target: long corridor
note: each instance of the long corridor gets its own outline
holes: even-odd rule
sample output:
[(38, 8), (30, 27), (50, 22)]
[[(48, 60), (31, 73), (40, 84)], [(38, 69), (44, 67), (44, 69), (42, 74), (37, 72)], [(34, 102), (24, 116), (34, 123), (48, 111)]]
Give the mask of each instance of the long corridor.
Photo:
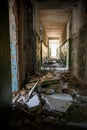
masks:
[(1, 118), (4, 123), (3, 127), (5, 126), (9, 126), (9, 130), (18, 130), (48, 129), (52, 130), (57, 129), (80, 129), (87, 129), (87, 1), (85, 0), (23, 0), (0, 0), (0, 22), (1, 26), (0, 33), (0, 90), (0, 112)]

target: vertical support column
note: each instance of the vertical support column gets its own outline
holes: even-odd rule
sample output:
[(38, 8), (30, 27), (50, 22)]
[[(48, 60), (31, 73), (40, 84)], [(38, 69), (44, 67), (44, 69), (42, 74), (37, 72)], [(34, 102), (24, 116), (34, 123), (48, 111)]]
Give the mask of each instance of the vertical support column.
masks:
[(14, 8), (14, 1), (16, 0), (9, 0), (9, 16), (10, 30), (10, 42), (11, 56), (11, 68), (12, 82), (12, 92), (16, 91), (18, 88), (18, 78), (17, 74), (18, 70), (17, 57), (17, 46), (16, 48), (17, 42), (17, 34), (16, 23), (15, 19), (16, 21), (14, 11), (13, 6)]

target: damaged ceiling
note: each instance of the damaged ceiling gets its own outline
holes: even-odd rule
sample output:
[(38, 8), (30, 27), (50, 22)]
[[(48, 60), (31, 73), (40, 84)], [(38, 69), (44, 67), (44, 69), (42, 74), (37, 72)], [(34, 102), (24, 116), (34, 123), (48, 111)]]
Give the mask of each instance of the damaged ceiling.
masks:
[(67, 22), (69, 18), (73, 7), (77, 5), (78, 1), (79, 0), (71, 0), (73, 1), (67, 0), (68, 1), (60, 0), (62, 1), (58, 0), (36, 0), (39, 11), (39, 13), (40, 21), (46, 33), (46, 36), (49, 38), (60, 38), (63, 32)]

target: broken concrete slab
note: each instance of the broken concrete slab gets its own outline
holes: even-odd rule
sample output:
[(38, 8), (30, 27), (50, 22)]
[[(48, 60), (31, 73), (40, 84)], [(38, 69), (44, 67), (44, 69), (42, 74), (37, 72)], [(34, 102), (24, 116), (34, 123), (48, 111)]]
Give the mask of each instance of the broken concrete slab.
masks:
[(53, 94), (48, 96), (55, 99), (58, 99), (68, 101), (73, 101), (73, 99), (71, 95), (69, 94), (67, 94), (63, 93), (65, 94), (60, 93), (58, 94)]
[[(43, 109), (50, 111), (55, 111), (62, 112), (66, 112), (68, 109), (72, 104), (72, 102), (70, 100), (72, 99), (68, 100), (67, 97), (64, 101), (64, 97), (57, 98), (57, 94), (56, 96), (51, 95), (47, 95), (43, 94), (42, 97), (42, 98), (45, 102), (44, 107), (43, 105)], [(61, 95), (60, 94), (60, 96), (61, 96)]]

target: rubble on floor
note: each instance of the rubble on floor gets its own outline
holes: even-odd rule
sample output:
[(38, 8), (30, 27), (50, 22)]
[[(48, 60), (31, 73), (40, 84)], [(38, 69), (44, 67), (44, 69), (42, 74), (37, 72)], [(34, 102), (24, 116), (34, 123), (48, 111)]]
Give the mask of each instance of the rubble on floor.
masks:
[[(85, 91), (87, 88), (85, 90), (81, 85), (76, 78), (77, 77), (74, 77), (70, 71), (63, 72), (51, 71), (49, 72), (47, 72), (42, 75), (38, 76), (34, 76), (34, 78), (31, 78), (29, 82), (30, 83), (27, 83), (25, 87), (18, 90), (17, 92), (13, 93), (13, 101), (12, 99), (13, 107), (13, 111), (17, 111), (20, 113), (18, 121), (19, 120), (20, 120), (18, 125), (15, 125), (15, 121), (16, 119), (12, 119), (11, 121), (11, 125), (12, 129), (14, 129), (13, 126), (14, 124), (15, 126), (15, 128), (23, 129), (22, 126), (29, 125), (27, 126), (31, 129), (30, 130), (34, 129), (38, 129), (38, 130), (43, 128), (46, 129), (52, 129), (52, 125), (54, 125), (57, 127), (56, 129), (62, 125), (68, 125), (68, 123), (73, 122), (77, 122), (81, 121), (82, 122), (86, 122), (87, 120), (87, 97), (85, 93)], [(49, 124), (48, 127), (43, 126), (46, 124)], [(84, 93), (82, 96), (81, 93), (84, 89)], [(12, 118), (15, 118), (14, 113)], [(17, 115), (15, 115), (15, 116), (19, 116)], [(70, 123), (69, 127), (71, 125)], [(22, 117), (21, 115), (22, 113)], [(81, 116), (81, 120), (80, 118)]]
[[(63, 113), (67, 111), (68, 109), (72, 104), (72, 103), (71, 100), (72, 102), (72, 97), (70, 97), (70, 95), (65, 94), (67, 95), (60, 94), (62, 95), (55, 94), (57, 95), (49, 95), (51, 96), (43, 94), (42, 97), (43, 100), (45, 100), (45, 104), (42, 109), (44, 109), (50, 111), (54, 111), (63, 112)], [(64, 97), (65, 95), (65, 99)]]
[(46, 68), (62, 68), (66, 66), (62, 60), (54, 59), (49, 58), (51, 59), (47, 59), (43, 65), (44, 70)]

